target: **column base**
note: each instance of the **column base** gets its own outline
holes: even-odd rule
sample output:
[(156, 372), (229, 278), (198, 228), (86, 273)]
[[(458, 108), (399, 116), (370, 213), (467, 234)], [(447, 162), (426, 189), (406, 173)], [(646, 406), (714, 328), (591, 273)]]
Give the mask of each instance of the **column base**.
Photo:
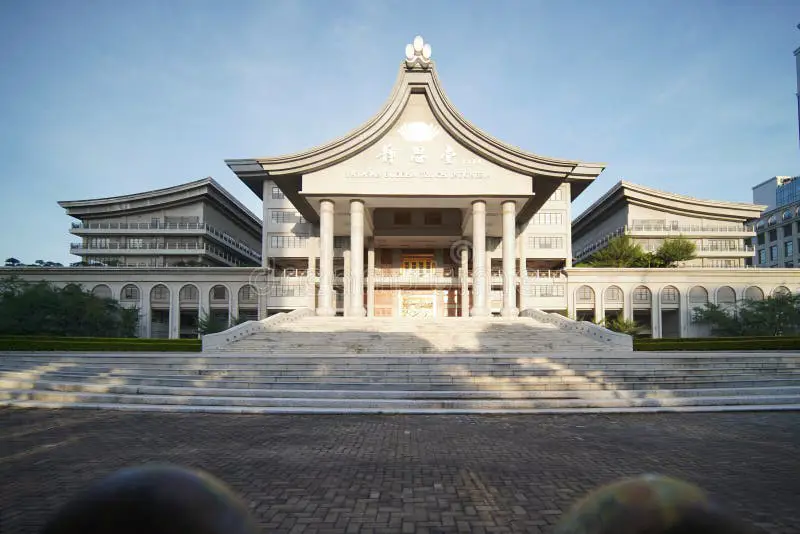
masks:
[(519, 316), (519, 309), (515, 307), (513, 308), (505, 308), (501, 309), (501, 316), (506, 317), (515, 317)]
[(357, 308), (348, 310), (347, 316), (357, 317), (364, 317), (366, 316), (366, 312), (365, 308), (362, 306)]
[(477, 308), (473, 307), (470, 311), (470, 316), (475, 317), (483, 317), (490, 316), (492, 311), (488, 308)]
[(317, 316), (326, 317), (332, 317), (336, 316), (336, 309), (332, 308), (317, 308), (316, 313)]

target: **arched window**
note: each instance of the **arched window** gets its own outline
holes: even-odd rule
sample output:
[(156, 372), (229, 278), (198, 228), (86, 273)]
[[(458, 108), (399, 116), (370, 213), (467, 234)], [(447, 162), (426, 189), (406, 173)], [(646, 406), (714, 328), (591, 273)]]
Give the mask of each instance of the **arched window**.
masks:
[(181, 302), (190, 301), (197, 301), (199, 296), (199, 292), (196, 286), (188, 284), (181, 288), (179, 295), (179, 299)]
[(585, 303), (595, 303), (595, 294), (593, 289), (589, 285), (585, 285), (580, 287), (577, 291), (576, 296), (578, 302)]
[(704, 287), (700, 286), (695, 286), (690, 290), (689, 295), (689, 304), (696, 306), (702, 306), (708, 302), (708, 291)]
[(120, 301), (133, 302), (138, 302), (140, 299), (140, 290), (136, 285), (132, 284), (127, 284), (122, 288), (120, 296)]
[(661, 300), (660, 298), (662, 304), (674, 304), (679, 303), (680, 294), (677, 288), (673, 286), (667, 286), (661, 290)]
[(775, 288), (773, 292), (773, 296), (789, 296), (791, 293), (789, 289), (787, 287), (783, 286), (779, 286)]
[(764, 300), (764, 292), (760, 288), (755, 286), (751, 286), (746, 289), (744, 293), (744, 297), (746, 300), (759, 301)]
[(650, 303), (652, 298), (651, 292), (649, 288), (645, 286), (639, 286), (634, 289), (633, 296), (633, 303)]
[(717, 297), (716, 295), (718, 305), (731, 305), (736, 303), (736, 297), (735, 290), (728, 286), (721, 286), (717, 291)]
[(92, 289), (92, 294), (97, 297), (102, 298), (108, 299), (112, 298), (112, 294), (111, 290), (108, 285), (103, 284), (99, 284)]

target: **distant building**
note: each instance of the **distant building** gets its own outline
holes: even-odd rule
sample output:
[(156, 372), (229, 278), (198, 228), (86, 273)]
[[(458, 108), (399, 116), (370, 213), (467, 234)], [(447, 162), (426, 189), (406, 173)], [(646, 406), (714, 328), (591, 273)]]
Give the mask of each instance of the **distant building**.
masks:
[(646, 251), (655, 252), (667, 238), (686, 237), (696, 244), (696, 258), (685, 263), (684, 267), (744, 267), (753, 254), (751, 240), (755, 233), (745, 222), (759, 215), (764, 206), (745, 203), (706, 200), (662, 191), (624, 181), (620, 181), (572, 222), (572, 239), (575, 262), (587, 260), (593, 254), (606, 247), (611, 238), (622, 235), (628, 235)]
[(793, 202), (779, 207), (775, 209), (763, 212), (760, 218), (755, 221), (756, 238), (754, 240), (756, 253), (754, 263), (757, 267), (783, 267), (792, 268), (800, 265), (800, 259), (798, 251), (800, 247), (800, 240), (797, 235), (800, 230), (800, 197)]
[(83, 264), (125, 267), (221, 266), (255, 266), (261, 264), (261, 244), (262, 222), (229, 193), (210, 177), (168, 188), (115, 197), (59, 202), (69, 215), (81, 221), (72, 225), (70, 232), (81, 239), (71, 245), (71, 253), (80, 257)]
[(753, 187), (753, 203), (756, 204), (764, 205), (766, 212), (800, 200), (800, 176), (775, 176)]

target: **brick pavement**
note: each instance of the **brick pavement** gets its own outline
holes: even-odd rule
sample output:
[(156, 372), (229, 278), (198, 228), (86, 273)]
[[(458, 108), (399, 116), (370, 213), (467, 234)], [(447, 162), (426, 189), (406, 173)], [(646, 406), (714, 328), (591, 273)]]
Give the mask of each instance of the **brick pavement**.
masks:
[(57, 411), (0, 409), (0, 533), (35, 532), (54, 508), (90, 482), (121, 467), (148, 462), (168, 462), (203, 468), (224, 479), (248, 501), (266, 532), (400, 532), (547, 532), (577, 497), (604, 482), (644, 472), (660, 472), (696, 482), (746, 518), (776, 533), (800, 532), (800, 418), (797, 413), (746, 413), (530, 416), (247, 416), (200, 414), (149, 414), (72, 410)]

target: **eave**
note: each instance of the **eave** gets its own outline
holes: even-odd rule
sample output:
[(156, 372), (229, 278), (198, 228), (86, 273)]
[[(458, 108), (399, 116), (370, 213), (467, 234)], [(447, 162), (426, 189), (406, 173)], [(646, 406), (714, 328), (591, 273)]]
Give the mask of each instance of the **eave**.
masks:
[(404, 61), (390, 97), (378, 114), (358, 128), (336, 140), (300, 153), (268, 158), (226, 160), (227, 165), (259, 197), (263, 197), (262, 184), (264, 180), (273, 180), (294, 203), (301, 176), (327, 168), (349, 159), (372, 146), (386, 135), (399, 118), (412, 94), (424, 94), (436, 119), (453, 138), (478, 156), (513, 172), (529, 176), (534, 180), (557, 183), (565, 181), (571, 183), (572, 199), (578, 196), (604, 169), (605, 164), (556, 159), (537, 155), (504, 143), (490, 136), (466, 120), (456, 109), (445, 95), (432, 61), (427, 69), (410, 69)]

